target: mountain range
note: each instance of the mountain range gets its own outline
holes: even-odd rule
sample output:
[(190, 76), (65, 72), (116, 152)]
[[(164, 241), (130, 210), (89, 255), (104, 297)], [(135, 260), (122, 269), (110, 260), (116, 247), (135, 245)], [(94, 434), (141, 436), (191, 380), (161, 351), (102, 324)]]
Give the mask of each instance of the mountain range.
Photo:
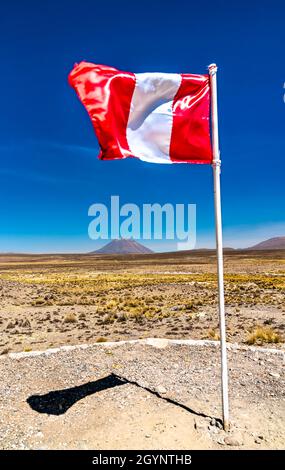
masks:
[(273, 250), (271, 249), (278, 250), (285, 249), (285, 236), (281, 237), (276, 237), (268, 239), (246, 249), (257, 250)]
[[(154, 252), (142, 244), (132, 239), (114, 239), (101, 248), (97, 250), (91, 252), (90, 254), (150, 254)], [(285, 249), (285, 236), (281, 237), (275, 237), (261, 242), (251, 247), (245, 248), (245, 250), (281, 250)], [(232, 248), (228, 248), (224, 247), (225, 250), (235, 250)]]

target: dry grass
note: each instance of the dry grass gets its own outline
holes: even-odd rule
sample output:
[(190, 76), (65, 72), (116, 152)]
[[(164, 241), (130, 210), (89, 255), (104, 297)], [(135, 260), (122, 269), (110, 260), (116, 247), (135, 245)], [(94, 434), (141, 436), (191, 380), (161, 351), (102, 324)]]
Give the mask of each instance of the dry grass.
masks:
[(44, 298), (38, 297), (40, 298), (35, 299), (32, 303), (33, 306), (42, 306), (46, 304), (46, 302)]
[[(129, 310), (133, 308), (151, 306), (155, 307), (179, 305), (182, 309), (194, 311), (202, 305), (215, 305), (217, 301), (217, 281), (215, 273), (194, 273), (190, 274), (178, 273), (173, 274), (157, 273), (103, 273), (79, 271), (75, 273), (67, 267), (57, 271), (35, 271), (21, 270), (20, 272), (8, 271), (0, 273), (1, 279), (29, 285), (33, 284), (44, 290), (45, 295), (32, 299), (32, 306), (63, 305), (95, 305), (110, 310)], [(284, 300), (285, 282), (284, 272), (277, 273), (253, 274), (225, 274), (225, 298), (227, 305), (238, 307), (242, 305), (252, 306), (257, 305), (281, 305)], [(183, 296), (174, 300), (164, 295), (159, 295), (160, 290), (164, 292), (176, 286), (186, 286), (193, 290), (193, 297)], [(148, 292), (143, 301), (129, 294), (136, 289), (150, 290), (149, 288), (157, 291), (152, 295)]]
[(63, 323), (76, 323), (77, 319), (76, 315), (72, 312), (70, 312), (66, 314), (63, 321), (65, 322)]
[(217, 341), (221, 340), (220, 339), (220, 336), (216, 329), (211, 329), (208, 332), (208, 336), (206, 337), (212, 340)]
[(246, 342), (248, 345), (268, 343), (279, 343), (281, 340), (280, 334), (274, 331), (272, 328), (268, 327), (258, 326), (248, 335)]
[(104, 337), (98, 337), (96, 341), (97, 343), (101, 343), (109, 341), (108, 340), (108, 339)]

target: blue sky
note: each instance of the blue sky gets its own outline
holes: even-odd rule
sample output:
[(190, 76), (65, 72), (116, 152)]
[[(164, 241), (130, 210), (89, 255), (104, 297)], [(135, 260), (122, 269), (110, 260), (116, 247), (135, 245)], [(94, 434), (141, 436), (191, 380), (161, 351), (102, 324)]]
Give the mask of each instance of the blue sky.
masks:
[[(0, 251), (24, 251), (43, 252), (88, 251), (103, 245), (88, 238), (88, 208), (94, 202), (109, 203), (111, 195), (119, 195), (122, 203), (195, 203), (197, 207), (197, 246), (214, 246), (213, 196), (211, 167), (195, 165), (152, 165), (133, 159), (109, 162), (97, 161), (98, 145), (86, 112), (67, 82), (67, 76), (74, 63), (84, 60), (111, 65), (121, 69), (136, 72), (152, 71), (206, 73), (208, 64), (214, 62), (219, 65), (218, 80), (221, 155), (223, 164), (222, 185), (224, 238), (226, 246), (242, 247), (272, 236), (285, 235), (284, 193), (285, 155), (285, 108), (284, 25), (285, 3), (280, 1), (203, 1), (116, 1), (100, 2), (96, 0), (35, 2), (6, 0), (1, 5), (1, 19), (0, 38), (2, 46), (1, 62), (0, 169)], [(171, 249), (166, 242), (156, 249)]]

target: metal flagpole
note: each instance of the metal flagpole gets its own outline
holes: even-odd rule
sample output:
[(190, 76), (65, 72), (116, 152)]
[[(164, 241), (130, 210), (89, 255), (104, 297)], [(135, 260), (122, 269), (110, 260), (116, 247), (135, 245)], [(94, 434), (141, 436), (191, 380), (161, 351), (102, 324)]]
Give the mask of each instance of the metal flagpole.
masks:
[(229, 411), (228, 388), (228, 374), (227, 359), (226, 340), (225, 317), (224, 290), (223, 256), (222, 237), (221, 195), (220, 192), (220, 170), (221, 164), (219, 148), (218, 121), (217, 96), (217, 64), (211, 64), (208, 68), (210, 77), (211, 95), (211, 108), (212, 138), (213, 160), (212, 166), (213, 168), (214, 190), (215, 218), (216, 242), (217, 260), (218, 282), (219, 312), (220, 341), (221, 355), (221, 375), (222, 397), (223, 421), (224, 430), (228, 430), (229, 426)]

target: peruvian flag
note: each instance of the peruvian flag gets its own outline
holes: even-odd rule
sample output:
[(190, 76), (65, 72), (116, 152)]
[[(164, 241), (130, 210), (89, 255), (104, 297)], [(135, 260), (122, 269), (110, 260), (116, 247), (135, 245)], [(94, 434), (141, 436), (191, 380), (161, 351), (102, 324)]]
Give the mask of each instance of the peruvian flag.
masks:
[(86, 108), (93, 124), (101, 149), (99, 159), (122, 159), (128, 157), (136, 157), (147, 162), (160, 163), (194, 163), (211, 164), (212, 156), (209, 122), (210, 81), (208, 75), (181, 74), (171, 73), (133, 73), (120, 71), (112, 67), (85, 62), (81, 62), (73, 68), (69, 76), (69, 83), (76, 91), (80, 99)]

